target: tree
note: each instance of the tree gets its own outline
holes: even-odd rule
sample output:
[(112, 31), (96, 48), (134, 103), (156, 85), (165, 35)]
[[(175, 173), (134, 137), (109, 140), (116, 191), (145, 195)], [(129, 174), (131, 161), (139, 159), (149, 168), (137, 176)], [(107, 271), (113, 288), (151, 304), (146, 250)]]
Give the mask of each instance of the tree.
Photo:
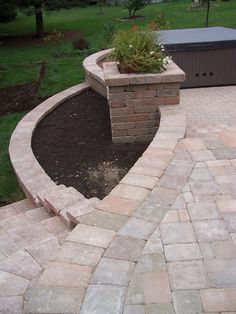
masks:
[(27, 12), (33, 13), (35, 15), (36, 27), (36, 37), (41, 38), (43, 37), (44, 31), (44, 27), (43, 12), (44, 10), (48, 11), (57, 10), (61, 8), (68, 8), (74, 6), (80, 5), (82, 3), (78, 0), (71, 0), (73, 1), (67, 0), (15, 0), (15, 6), (27, 10)]
[(15, 18), (17, 14), (13, 1), (10, 1), (0, 0), (0, 23), (4, 23), (9, 22), (15, 19)]
[(129, 15), (130, 18), (134, 16), (136, 12), (145, 6), (148, 2), (147, 0), (123, 0), (123, 7), (126, 9), (128, 9)]

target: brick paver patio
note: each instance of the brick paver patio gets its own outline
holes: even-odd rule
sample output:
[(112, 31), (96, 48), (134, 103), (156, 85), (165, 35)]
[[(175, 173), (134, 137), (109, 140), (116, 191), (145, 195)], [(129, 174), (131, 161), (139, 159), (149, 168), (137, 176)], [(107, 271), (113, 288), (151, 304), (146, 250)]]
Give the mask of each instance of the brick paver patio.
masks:
[[(173, 146), (170, 138), (169, 145), (155, 146), (145, 155), (135, 173), (131, 171), (111, 193), (93, 209), (87, 210), (78, 217), (79, 223), (72, 231), (63, 225), (57, 216), (51, 217), (44, 208), (31, 209), (34, 207), (29, 200), (0, 209), (0, 313), (29, 313), (136, 314), (149, 314), (236, 313), (236, 86), (181, 90), (181, 104), (187, 116), (187, 128), (186, 137)], [(142, 166), (145, 162), (151, 165), (153, 171), (149, 173)], [(163, 133), (161, 139), (168, 139), (168, 133)]]

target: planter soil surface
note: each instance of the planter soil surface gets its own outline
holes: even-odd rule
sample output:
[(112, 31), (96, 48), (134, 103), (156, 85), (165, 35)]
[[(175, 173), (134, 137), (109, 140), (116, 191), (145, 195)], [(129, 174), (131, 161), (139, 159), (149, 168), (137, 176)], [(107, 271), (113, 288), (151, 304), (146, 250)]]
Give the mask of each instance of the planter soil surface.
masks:
[(32, 146), (35, 155), (42, 167), (55, 183), (68, 186), (72, 186), (82, 193), (86, 198), (97, 197), (101, 199), (108, 194), (115, 187), (146, 149), (148, 144), (112, 144), (108, 104), (106, 99), (93, 91), (89, 90), (65, 102), (58, 107), (45, 117), (36, 129), (33, 139)]

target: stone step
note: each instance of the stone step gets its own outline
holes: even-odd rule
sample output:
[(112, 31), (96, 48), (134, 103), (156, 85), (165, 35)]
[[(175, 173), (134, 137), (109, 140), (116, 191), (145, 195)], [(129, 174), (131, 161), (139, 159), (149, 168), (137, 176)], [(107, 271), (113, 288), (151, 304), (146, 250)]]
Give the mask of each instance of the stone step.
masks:
[(95, 198), (85, 199), (85, 198), (73, 204), (66, 209), (66, 213), (69, 218), (73, 223), (77, 225), (80, 221), (80, 217), (89, 213), (93, 212), (99, 204), (101, 202), (98, 198), (94, 197)]
[(0, 208), (0, 221), (1, 221), (5, 219), (25, 212), (36, 207), (34, 203), (30, 200), (29, 199), (25, 199), (25, 200), (20, 201), (12, 204), (1, 207)]

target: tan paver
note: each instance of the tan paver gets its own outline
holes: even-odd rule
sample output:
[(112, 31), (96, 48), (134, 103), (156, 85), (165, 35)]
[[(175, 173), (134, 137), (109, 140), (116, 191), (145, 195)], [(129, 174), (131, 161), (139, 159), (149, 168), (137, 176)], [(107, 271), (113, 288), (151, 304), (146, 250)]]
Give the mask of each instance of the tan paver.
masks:
[[(142, 313), (177, 314), (235, 312), (236, 258), (236, 212), (235, 208), (236, 192), (235, 183), (236, 151), (235, 138), (236, 108), (235, 104), (236, 94), (236, 87), (219, 87), (213, 88), (181, 90), (181, 106), (166, 106), (162, 111), (161, 127), (149, 148), (117, 187), (109, 195), (89, 209), (84, 207), (80, 193), (70, 188), (61, 187), (54, 192), (42, 194), (49, 201), (51, 208), (57, 212), (61, 211), (66, 219), (81, 223), (72, 231), (63, 224), (60, 217), (52, 217), (42, 208), (36, 208), (32, 202), (27, 200), (6, 207), (0, 215), (0, 265), (3, 269), (0, 275), (2, 283), (0, 290), (1, 304), (12, 313), (22, 310), (22, 296), (25, 295), (25, 313), (66, 313), (99, 314)], [(29, 171), (25, 175), (29, 181), (34, 173)], [(185, 127), (185, 118), (181, 110), (187, 114), (187, 131)], [(38, 281), (38, 274), (46, 267)], [(66, 214), (66, 209), (71, 210), (71, 216)]]
[(90, 245), (96, 246), (104, 248), (108, 247), (109, 244), (115, 235), (115, 232), (111, 230), (106, 229), (82, 224), (79, 224), (70, 234), (67, 239), (68, 241), (80, 243)]
[(92, 273), (92, 268), (89, 266), (82, 266), (73, 264), (58, 262), (50, 262), (46, 269), (40, 278), (39, 283), (40, 285), (55, 286), (86, 288), (91, 277)]

